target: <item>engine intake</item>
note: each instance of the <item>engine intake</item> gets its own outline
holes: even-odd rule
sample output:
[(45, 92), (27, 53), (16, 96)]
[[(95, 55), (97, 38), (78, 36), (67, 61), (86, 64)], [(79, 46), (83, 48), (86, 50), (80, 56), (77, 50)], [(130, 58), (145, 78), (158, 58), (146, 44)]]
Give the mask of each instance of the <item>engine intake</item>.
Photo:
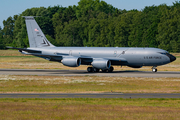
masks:
[(92, 66), (99, 69), (109, 69), (111, 66), (111, 61), (104, 59), (95, 59), (94, 61), (93, 59)]
[(81, 65), (81, 59), (77, 57), (64, 57), (62, 61), (62, 64), (69, 67), (77, 67)]

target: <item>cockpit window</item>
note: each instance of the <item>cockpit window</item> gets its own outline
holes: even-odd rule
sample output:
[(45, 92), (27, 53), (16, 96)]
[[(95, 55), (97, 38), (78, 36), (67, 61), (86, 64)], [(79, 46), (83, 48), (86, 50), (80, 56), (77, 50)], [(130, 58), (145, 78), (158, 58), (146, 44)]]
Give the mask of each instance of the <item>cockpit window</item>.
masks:
[(165, 55), (170, 54), (167, 52), (159, 52), (160, 54)]
[(162, 53), (160, 54), (167, 55), (167, 53), (166, 53)]

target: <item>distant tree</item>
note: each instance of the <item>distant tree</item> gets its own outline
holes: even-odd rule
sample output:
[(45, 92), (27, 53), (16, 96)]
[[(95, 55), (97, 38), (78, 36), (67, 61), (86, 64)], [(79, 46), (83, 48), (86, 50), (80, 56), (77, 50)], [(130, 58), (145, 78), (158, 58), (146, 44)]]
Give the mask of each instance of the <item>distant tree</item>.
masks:
[(47, 8), (43, 7), (27, 9), (19, 15), (14, 15), (13, 17), (9, 17), (3, 21), (4, 27), (0, 34), (0, 45), (8, 46), (12, 45), (16, 47), (28, 47), (29, 45), (25, 22), (24, 18), (21, 16), (42, 16), (35, 18), (37, 22), (46, 36), (54, 45), (59, 46), (88, 46), (111, 47), (115, 46), (124, 47), (156, 47), (161, 48), (167, 50), (171, 52), (180, 52), (180, 1), (175, 1), (172, 6), (167, 6), (166, 4), (162, 4), (158, 6), (148, 6), (143, 9), (139, 11), (135, 9), (131, 10), (123, 10), (115, 8), (112, 6), (101, 0), (80, 0), (77, 6), (71, 6), (67, 7), (57, 6)]
[(110, 5), (103, 1), (97, 0), (80, 0), (78, 3), (77, 9), (76, 10), (76, 14), (77, 18), (84, 17), (85, 17), (87, 21), (88, 19), (96, 17), (99, 13), (103, 12), (107, 14), (112, 14), (114, 13), (116, 9), (111, 5)]
[(128, 47), (128, 45), (129, 47), (128, 42), (129, 44), (131, 39), (129, 40), (130, 33), (132, 28), (131, 27), (134, 13), (135, 14), (137, 13), (132, 11), (130, 12), (128, 12), (121, 15), (116, 18), (115, 23), (118, 23), (115, 26), (115, 34), (114, 36), (115, 46), (124, 47)]
[(142, 22), (144, 27), (144, 31), (142, 32), (144, 32), (142, 38), (142, 46), (145, 47), (158, 47), (158, 44), (156, 40), (156, 37), (158, 33), (158, 24), (160, 20), (159, 17), (160, 19), (159, 8), (156, 6), (148, 6), (150, 7), (145, 7), (142, 12), (142, 18), (144, 18)]
[(0, 49), (5, 49), (5, 46), (3, 36), (3, 32), (0, 25)]
[(132, 20), (130, 26), (130, 31), (128, 39), (129, 39), (128, 44), (129, 47), (142, 47), (142, 42), (143, 30), (144, 29), (143, 26), (142, 18), (143, 20), (142, 16), (142, 12), (140, 11), (131, 11), (129, 14), (131, 13), (132, 17)]
[(13, 41), (13, 37), (14, 37), (13, 33), (15, 21), (15, 19), (10, 16), (9, 18), (8, 16), (7, 20), (4, 20), (3, 23), (4, 26), (3, 31), (4, 41), (6, 45), (11, 45), (11, 44)]
[[(75, 31), (75, 29), (72, 25), (74, 23), (70, 22), (76, 20), (75, 12), (76, 6), (70, 6), (67, 8), (61, 7), (58, 12), (54, 14), (52, 20), (55, 31), (55, 35), (57, 46), (61, 46), (66, 45), (64, 46), (75, 45), (71, 43), (74, 43), (74, 36), (73, 39), (69, 39), (72, 38), (70, 37), (75, 35), (74, 33), (76, 32), (70, 32), (74, 34), (70, 34), (69, 35), (70, 31)], [(69, 28), (70, 26), (72, 27), (73, 28), (72, 29)], [(79, 27), (79, 25), (75, 26), (75, 27)], [(68, 33), (67, 28), (69, 31)], [(72, 41), (70, 42), (69, 42), (68, 41)], [(76, 24), (75, 22), (74, 24)], [(68, 24), (72, 24), (70, 25)], [(69, 43), (67, 44), (67, 42)]]
[(59, 6), (50, 7), (50, 5), (47, 9), (48, 11), (48, 16), (51, 18), (53, 18), (53, 15), (60, 10), (61, 7), (58, 5)]
[[(158, 47), (172, 52), (180, 52), (178, 46), (179, 48), (180, 34), (180, 24), (179, 19), (180, 21), (180, 14), (179, 16), (180, 9), (179, 7), (171, 9), (171, 8), (165, 5), (160, 7), (162, 12), (159, 24), (158, 25), (158, 29), (157, 40), (159, 43)], [(174, 45), (175, 44), (177, 45)]]

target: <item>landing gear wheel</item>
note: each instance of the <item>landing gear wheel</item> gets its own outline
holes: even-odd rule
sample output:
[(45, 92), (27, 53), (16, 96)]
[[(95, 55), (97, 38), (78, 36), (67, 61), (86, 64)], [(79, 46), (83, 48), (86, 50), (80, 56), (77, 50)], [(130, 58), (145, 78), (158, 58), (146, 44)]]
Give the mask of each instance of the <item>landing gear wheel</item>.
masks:
[(110, 71), (108, 69), (105, 69), (101, 71), (105, 73), (108, 72)]
[(110, 69), (105, 69), (101, 71), (103, 72), (107, 72), (105, 73), (112, 72), (113, 72), (114, 68), (112, 67), (108, 68)]
[(93, 72), (93, 68), (92, 67), (88, 67), (87, 70), (89, 72)]
[(114, 68), (113, 67), (109, 67), (111, 68), (107, 71), (109, 72), (113, 72)]
[(93, 68), (94, 73), (95, 72), (99, 72), (99, 69), (95, 68)]
[(155, 67), (153, 67), (152, 70), (152, 72), (155, 72), (153, 73), (157, 72), (157, 68)]

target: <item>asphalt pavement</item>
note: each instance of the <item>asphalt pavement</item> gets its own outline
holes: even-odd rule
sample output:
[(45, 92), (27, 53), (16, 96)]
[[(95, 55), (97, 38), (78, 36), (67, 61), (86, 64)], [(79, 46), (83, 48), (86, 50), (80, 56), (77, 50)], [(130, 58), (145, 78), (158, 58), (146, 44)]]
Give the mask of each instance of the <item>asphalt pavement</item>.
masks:
[(43, 70), (37, 69), (39, 70), (31, 69), (0, 69), (0, 75), (30, 75), (47, 76), (98, 76), (121, 77), (142, 77), (159, 78), (159, 77), (166, 78), (180, 78), (180, 72), (166, 71), (160, 71), (156, 73), (154, 73), (150, 71), (115, 71), (111, 73), (105, 73), (101, 72), (97, 73), (89, 73), (85, 70)]

